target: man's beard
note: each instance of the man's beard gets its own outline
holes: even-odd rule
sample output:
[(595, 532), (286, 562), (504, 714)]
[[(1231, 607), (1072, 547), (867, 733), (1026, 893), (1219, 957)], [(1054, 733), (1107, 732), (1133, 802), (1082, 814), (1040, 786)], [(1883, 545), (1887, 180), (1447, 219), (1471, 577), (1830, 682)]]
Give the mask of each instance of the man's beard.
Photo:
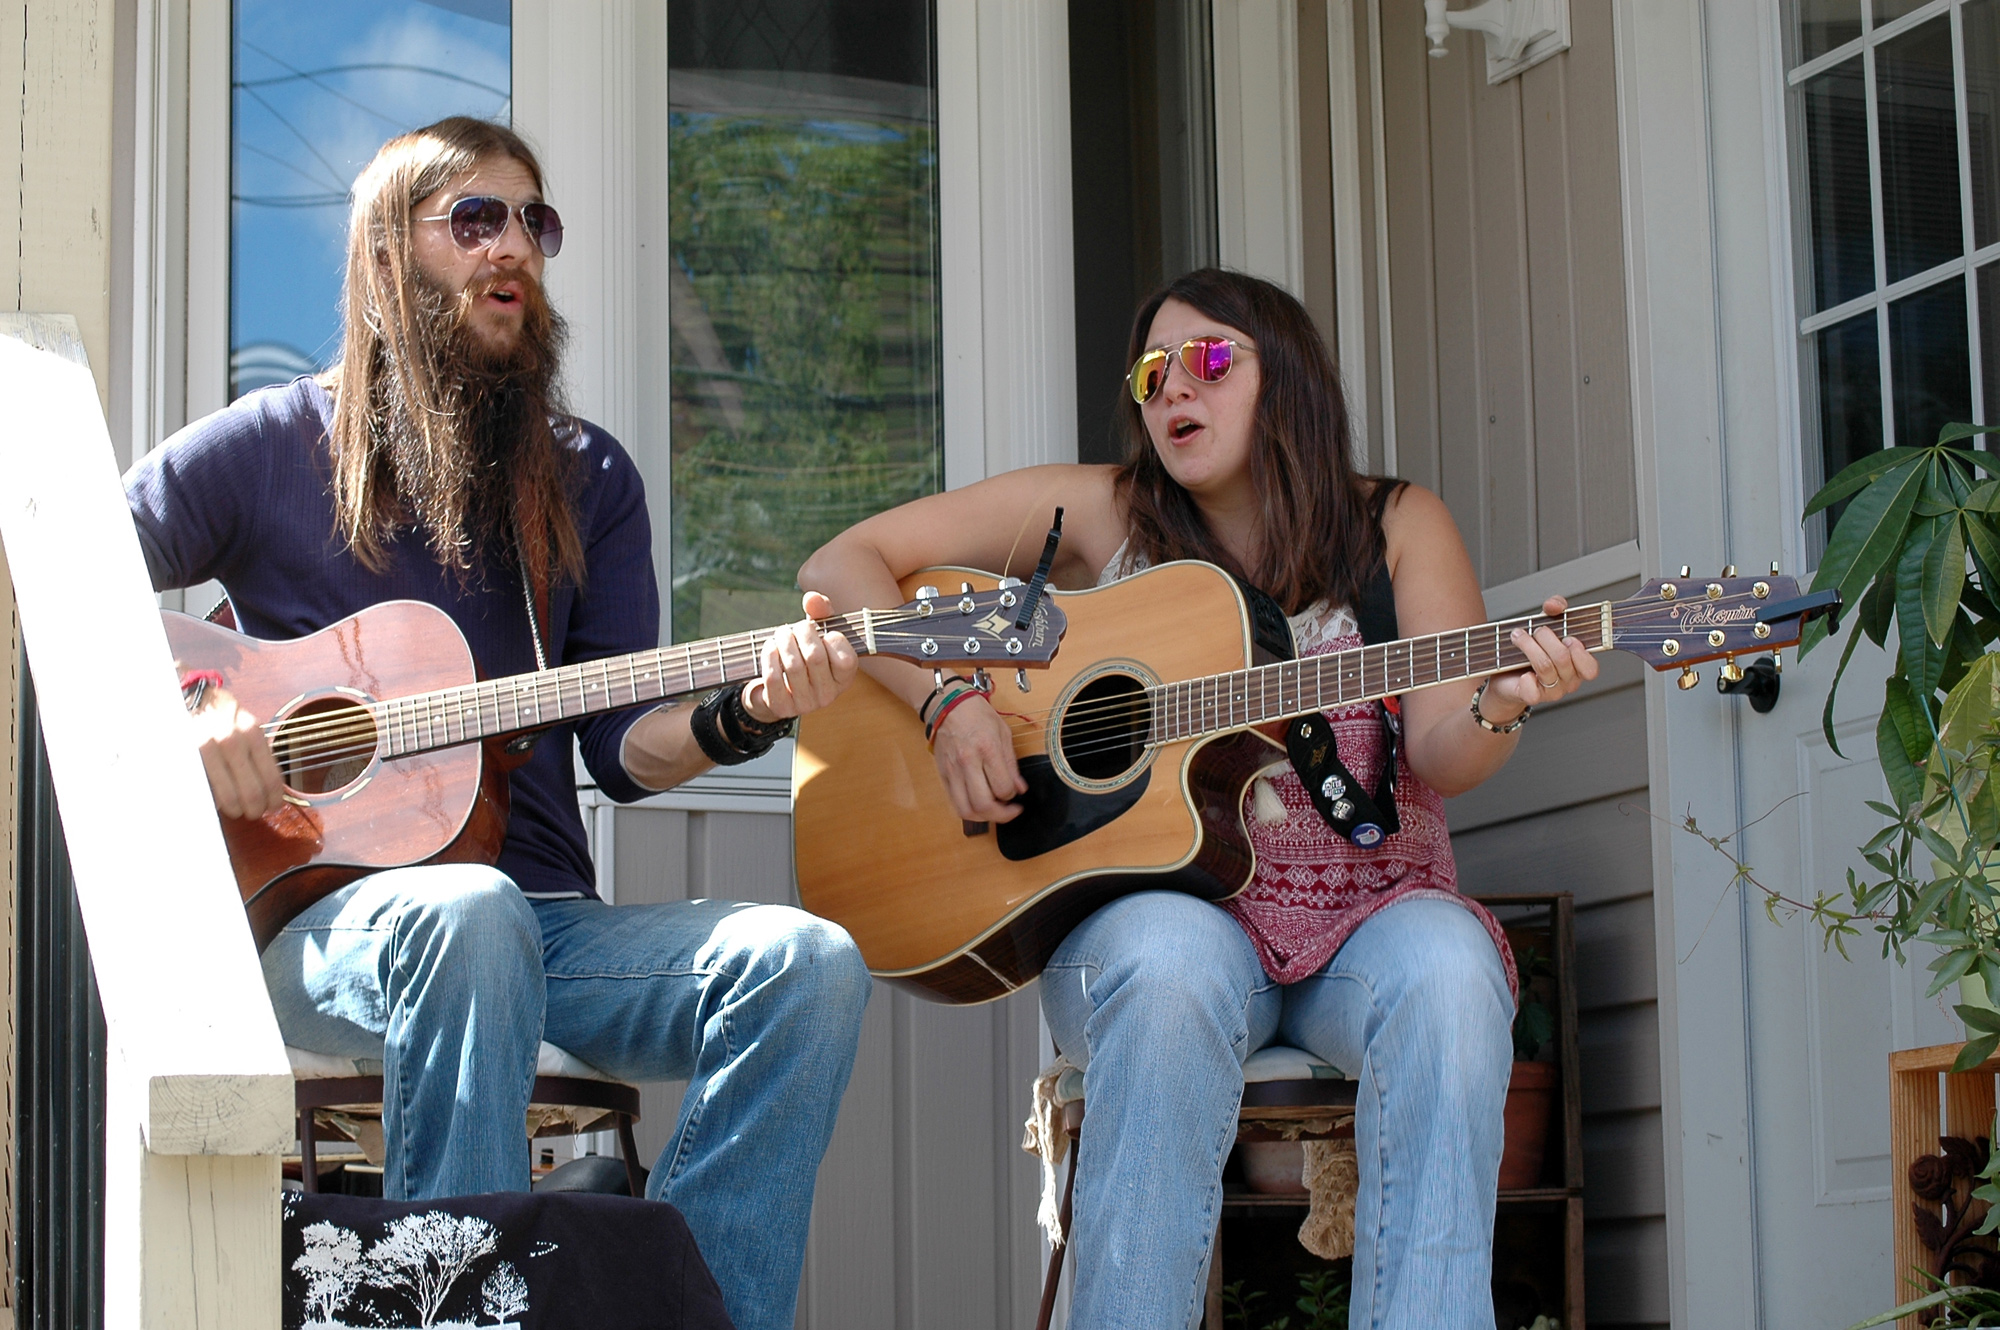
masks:
[[(537, 281), (525, 274), (488, 279), (454, 295), (417, 271), (415, 301), (423, 329), (413, 340), (428, 363), (412, 369), (433, 384), (437, 411), (405, 399), (398, 375), (382, 375), (378, 419), (384, 428), (384, 455), (398, 500), (440, 562), (470, 580), (480, 580), (496, 560), (522, 558), (540, 574), (550, 566), (552, 546), (566, 543), (550, 528), (553, 521), (573, 530), (567, 488), (569, 456), (557, 439), (550, 420), (564, 414), (556, 376), (567, 330)], [(495, 349), (481, 340), (470, 319), (478, 301), (503, 279), (519, 283), (525, 316), (511, 345)]]

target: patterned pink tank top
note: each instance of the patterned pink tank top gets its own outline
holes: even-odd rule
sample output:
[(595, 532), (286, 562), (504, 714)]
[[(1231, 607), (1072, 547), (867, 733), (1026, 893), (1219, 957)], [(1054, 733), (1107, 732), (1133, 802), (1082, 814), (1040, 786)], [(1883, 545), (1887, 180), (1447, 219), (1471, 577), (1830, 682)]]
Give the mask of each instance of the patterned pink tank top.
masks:
[[(1266, 972), (1278, 983), (1291, 983), (1318, 972), (1367, 918), (1399, 900), (1430, 897), (1459, 902), (1480, 920), (1501, 955), (1511, 991), (1519, 992), (1514, 959), (1499, 923), (1481, 906), (1460, 895), (1441, 796), (1410, 771), (1399, 750), (1396, 795), (1401, 830), (1365, 851), (1332, 831), (1311, 804), (1288, 760), (1274, 749), (1274, 759), (1247, 791), (1242, 813), (1257, 858), (1254, 878), (1242, 893), (1222, 904), (1248, 935)], [(1375, 790), (1383, 758), (1382, 727), (1373, 703), (1329, 711), (1342, 761), (1364, 789)], [(1289, 620), (1300, 657), (1332, 653), (1363, 645), (1358, 626), (1348, 607), (1330, 608), (1321, 602)], [(1098, 579), (1101, 586), (1144, 568), (1145, 561), (1122, 545)]]

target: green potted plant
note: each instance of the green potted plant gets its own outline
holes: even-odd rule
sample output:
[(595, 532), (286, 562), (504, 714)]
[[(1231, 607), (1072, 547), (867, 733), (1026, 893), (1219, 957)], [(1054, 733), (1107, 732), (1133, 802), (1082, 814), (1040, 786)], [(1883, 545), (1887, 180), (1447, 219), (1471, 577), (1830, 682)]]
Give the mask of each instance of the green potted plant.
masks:
[[(1875, 739), (1892, 802), (1869, 802), (1884, 822), (1861, 850), (1877, 877), (1848, 872), (1845, 891), (1819, 891), (1810, 902), (1790, 901), (1766, 889), (1768, 911), (1794, 906), (1808, 911), (1842, 953), (1865, 921), (1882, 936), (1884, 953), (1902, 959), (1906, 944), (1921, 942), (1938, 947), (1929, 993), (1966, 979), (1966, 998), (1956, 1008), (1970, 1035), (1959, 1065), (1975, 1066), (2000, 1046), (2000, 1015), (1984, 1002), (1985, 992), (2000, 993), (2000, 927), (1995, 910), (2000, 884), (2000, 789), (1992, 779), (2000, 733), (2000, 523), (2000, 457), (1969, 447), (1971, 439), (2000, 427), (1953, 423), (1930, 446), (1889, 448), (1844, 468), (1811, 499), (1806, 516), (1841, 505), (1813, 589), (1837, 589), (1849, 611), (1848, 639), (1829, 689), (1822, 722), (1828, 743), (1840, 752), (1832, 721), (1835, 692), (1862, 635), (1895, 652), (1894, 670), (1886, 680)], [(1799, 648), (1802, 657), (1830, 633), (1824, 618), (1808, 624)]]

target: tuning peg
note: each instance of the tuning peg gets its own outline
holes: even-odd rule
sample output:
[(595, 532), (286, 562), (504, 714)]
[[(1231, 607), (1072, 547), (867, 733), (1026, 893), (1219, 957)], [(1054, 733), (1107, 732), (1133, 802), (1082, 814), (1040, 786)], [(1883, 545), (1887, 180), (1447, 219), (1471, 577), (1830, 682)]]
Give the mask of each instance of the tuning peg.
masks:
[(931, 600), (937, 598), (940, 594), (939, 588), (931, 585), (922, 585), (917, 588), (915, 593), (918, 600)]
[(998, 588), (1004, 590), (1020, 587), (1024, 585), (1023, 580), (1012, 576), (1005, 576), (999, 579)]
[(1741, 681), (1744, 676), (1744, 671), (1736, 662), (1733, 654), (1725, 652), (1724, 663), (1720, 668), (1720, 677), (1724, 682), (1733, 684)]
[(1700, 679), (1699, 673), (1695, 666), (1690, 664), (1684, 668), (1676, 680), (1678, 688), (1684, 691), (1692, 689), (1698, 686)]
[(1016, 669), (1015, 674), (1015, 683), (1018, 690), (1023, 693), (1031, 692), (1029, 677), (1025, 669)]
[(1683, 579), (1691, 577), (1691, 565), (1681, 565), (1679, 573), (1679, 577)]
[(976, 687), (990, 695), (992, 689), (992, 682), (990, 676), (984, 667), (975, 668), (973, 682)]
[(1780, 562), (1775, 559), (1770, 562), (1769, 571), (1770, 575), (1775, 576), (1779, 574), (1780, 570)]
[(1734, 578), (1738, 575), (1736, 565), (1732, 564), (1726, 564), (1722, 570), (1720, 576), (1724, 578)]
[(934, 685), (934, 690), (941, 690), (944, 685), (944, 672), (942, 667), (934, 667), (933, 671)]

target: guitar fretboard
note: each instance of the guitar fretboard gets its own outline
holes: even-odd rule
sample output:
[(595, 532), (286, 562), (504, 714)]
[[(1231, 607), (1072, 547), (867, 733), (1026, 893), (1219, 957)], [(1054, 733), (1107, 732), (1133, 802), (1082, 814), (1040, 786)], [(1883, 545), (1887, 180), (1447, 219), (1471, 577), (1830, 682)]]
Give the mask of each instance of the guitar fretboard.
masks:
[[(752, 679), (760, 672), (762, 650), (771, 633), (763, 630), (488, 681), (373, 703), (382, 757), (392, 758), (545, 727), (569, 720)], [(864, 611), (821, 620), (822, 629), (844, 633), (858, 654), (869, 654)]]
[(1439, 684), (1519, 669), (1527, 659), (1510, 641), (1512, 631), (1550, 626), (1559, 637), (1575, 637), (1594, 653), (1612, 649), (1610, 601), (1570, 608), (1562, 616), (1531, 615), (1428, 636), (1372, 645), (1149, 688), (1148, 745), (1180, 741), (1373, 700)]

